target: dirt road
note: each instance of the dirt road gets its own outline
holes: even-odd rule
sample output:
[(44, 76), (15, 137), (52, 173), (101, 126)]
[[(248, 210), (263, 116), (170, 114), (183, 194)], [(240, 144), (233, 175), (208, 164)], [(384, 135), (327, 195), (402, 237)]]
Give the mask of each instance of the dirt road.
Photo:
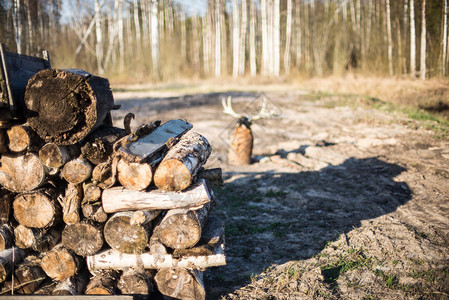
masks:
[(114, 93), (116, 103), (123, 107), (113, 115), (115, 124), (120, 126), (125, 113), (132, 112), (136, 114), (135, 126), (154, 120), (186, 119), (194, 125), (194, 129), (208, 138), (213, 147), (213, 153), (207, 165), (223, 167), (225, 186), (216, 189), (217, 203), (213, 213), (226, 222), (227, 266), (207, 270), (205, 277), (208, 299), (297, 299), (320, 298), (356, 299), (449, 298), (449, 139), (437, 137), (420, 122), (411, 120), (400, 114), (374, 109), (369, 99), (355, 96), (349, 99), (334, 95), (311, 94), (303, 91), (268, 92), (270, 108), (281, 114), (275, 118), (256, 122), (253, 126), (255, 139), (253, 164), (241, 168), (227, 165), (228, 138), (235, 120), (221, 112), (221, 97), (232, 95), (235, 111), (255, 114), (260, 104), (254, 92), (233, 92), (184, 95), (179, 93), (124, 92)]

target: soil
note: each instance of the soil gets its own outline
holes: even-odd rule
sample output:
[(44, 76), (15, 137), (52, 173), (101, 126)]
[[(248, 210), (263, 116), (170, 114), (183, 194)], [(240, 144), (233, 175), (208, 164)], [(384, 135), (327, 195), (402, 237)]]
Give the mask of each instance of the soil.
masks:
[(226, 91), (214, 93), (183, 94), (182, 92), (126, 91), (114, 93), (115, 103), (121, 105), (121, 109), (113, 113), (114, 125), (120, 126), (125, 115), (130, 111), (136, 115), (133, 126), (157, 120), (185, 119), (194, 125), (194, 129), (205, 136), (212, 145), (213, 150), (206, 166), (223, 168), (224, 186), (215, 188), (217, 203), (212, 213), (225, 221), (227, 265), (209, 269), (204, 273), (207, 299), (305, 299), (311, 298), (360, 299), (449, 298), (449, 140), (429, 129), (428, 123), (409, 119), (401, 113), (374, 109), (364, 97), (329, 94), (324, 95), (295, 89), (271, 89), (266, 93), (268, 110), (277, 113), (276, 117), (254, 121), (252, 127), (254, 138), (253, 163), (245, 166), (230, 166), (227, 161), (229, 138), (237, 119), (222, 113), (221, 98), (232, 96), (234, 110), (242, 114), (256, 115), (261, 106), (263, 94), (247, 91)]

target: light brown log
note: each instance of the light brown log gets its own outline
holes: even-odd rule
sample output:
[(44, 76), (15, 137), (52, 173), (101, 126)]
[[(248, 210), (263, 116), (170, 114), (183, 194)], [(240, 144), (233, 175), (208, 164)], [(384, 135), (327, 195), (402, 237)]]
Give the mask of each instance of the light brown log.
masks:
[(253, 148), (253, 136), (252, 131), (248, 124), (238, 122), (235, 129), (230, 138), (230, 145), (228, 155), (228, 160), (229, 164), (234, 165), (247, 165), (251, 163), (252, 152)]
[(141, 225), (149, 223), (152, 221), (161, 214), (162, 210), (140, 210), (133, 212), (133, 213), (130, 219), (130, 225)]
[(116, 250), (111, 249), (102, 251), (93, 256), (88, 256), (86, 259), (87, 264), (90, 272), (94, 274), (97, 270), (126, 270), (130, 268), (155, 269), (168, 268), (184, 268), (203, 269), (218, 266), (226, 265), (226, 257), (224, 253), (224, 245), (220, 244), (215, 249), (213, 255), (189, 256), (185, 256), (177, 259), (170, 254), (159, 255), (146, 252), (141, 254), (130, 254), (122, 253)]
[(87, 160), (80, 158), (72, 160), (65, 164), (62, 170), (61, 174), (66, 181), (70, 183), (77, 184), (82, 183), (86, 181), (91, 178), (93, 168), (91, 164)]
[(78, 223), (71, 225), (66, 226), (62, 233), (62, 244), (66, 247), (74, 252), (78, 255), (83, 257), (97, 253), (102, 247), (104, 243), (103, 235), (102, 230), (102, 226), (85, 220)]
[(30, 248), (35, 251), (41, 253), (49, 251), (58, 244), (61, 238), (61, 230), (58, 228), (43, 229), (33, 228), (29, 228), (22, 225), (18, 225), (14, 230), (15, 242), (16, 246), (23, 249), (27, 249)]
[(152, 293), (154, 288), (153, 286), (152, 279), (147, 272), (141, 270), (130, 269), (122, 273), (116, 287), (120, 290), (121, 294), (135, 294), (148, 295)]
[(169, 210), (163, 218), (155, 232), (162, 243), (168, 247), (175, 249), (183, 249), (195, 246), (200, 240), (202, 233), (202, 228), (206, 222), (212, 205), (209, 203), (200, 208), (195, 210), (181, 209)]
[(81, 141), (90, 133), (101, 125), (113, 107), (114, 103), (113, 96), (107, 79), (95, 76), (80, 70), (64, 70), (49, 69), (40, 71), (29, 80), (25, 90), (25, 102), (28, 112), (28, 123), (39, 135), (43, 139), (47, 142), (53, 142), (62, 145), (71, 145)]
[(124, 253), (133, 254), (138, 254), (143, 252), (148, 247), (150, 236), (151, 224), (139, 225), (131, 225), (130, 220), (133, 213), (134, 212), (129, 211), (125, 212), (119, 212), (110, 217), (106, 223), (104, 229), (104, 234), (105, 240), (109, 245), (112, 248)]
[(38, 151), (41, 146), (43, 145), (43, 141), (29, 126), (25, 125), (16, 125), (8, 129), (7, 132), (9, 143), (8, 142), (9, 149), (13, 152), (34, 151)]
[(85, 293), (87, 295), (116, 295), (116, 287), (119, 276), (118, 272), (114, 270), (105, 270), (102, 271), (91, 279), (86, 288)]
[(153, 177), (153, 173), (151, 165), (144, 163), (127, 162), (126, 160), (120, 159), (117, 165), (117, 174), (118, 180), (123, 187), (130, 190), (143, 190), (147, 188), (151, 184)]
[(103, 208), (101, 204), (101, 202), (97, 203), (91, 203), (93, 204), (88, 203), (84, 205), (83, 206), (83, 216), (86, 218), (99, 223), (103, 223), (107, 221), (108, 217), (107, 213), (105, 213)]
[(5, 223), (5, 224), (0, 225), (0, 251), (2, 251), (9, 248), (13, 246), (14, 242), (14, 236), (13, 229), (9, 224)]
[(16, 247), (11, 247), (11, 248), (4, 250), (0, 252), (0, 283), (4, 282), (11, 273), (15, 266), (22, 262), (25, 256), (25, 251)]
[(157, 187), (166, 191), (180, 191), (189, 187), (196, 178), (197, 173), (206, 162), (211, 152), (212, 148), (206, 138), (195, 132), (189, 132), (181, 137), (180, 141), (168, 151), (164, 158), (157, 168), (154, 175), (154, 182)]
[(14, 216), (18, 223), (27, 227), (34, 228), (46, 228), (58, 223), (62, 218), (62, 210), (57, 200), (56, 200), (60, 195), (54, 188), (43, 188), (38, 190), (22, 194), (16, 197), (13, 203), (13, 210)]
[(148, 192), (142, 191), (133, 191), (125, 189), (122, 187), (116, 187), (104, 190), (102, 196), (102, 202), (105, 212), (109, 213), (121, 211), (138, 210), (171, 209), (179, 208), (198, 207), (210, 202), (213, 198), (213, 192), (207, 184), (205, 180), (199, 180), (188, 189), (183, 191), (182, 193), (174, 192), (164, 192), (160, 190), (152, 190)]
[(30, 191), (44, 184), (49, 170), (44, 166), (37, 155), (33, 153), (27, 153), (22, 155), (5, 155), (1, 157), (0, 180), (0, 184), (5, 188), (13, 192), (17, 192), (18, 193)]
[(81, 202), (83, 198), (83, 188), (81, 184), (77, 184), (69, 183), (65, 191), (65, 196), (61, 198), (60, 204), (62, 205), (63, 221), (68, 225), (78, 223), (80, 220), (80, 212)]
[(200, 300), (205, 299), (206, 295), (202, 272), (195, 270), (190, 270), (181, 268), (175, 269), (160, 269), (155, 276), (155, 281), (159, 291), (164, 295), (177, 299)]
[(92, 203), (94, 202), (101, 201), (101, 197), (102, 191), (96, 184), (92, 183), (84, 183), (83, 186), (83, 192), (84, 190), (83, 197), (83, 203)]
[(10, 219), (11, 215), (11, 208), (14, 197), (14, 194), (6, 189), (0, 188), (0, 224), (8, 223)]
[(45, 273), (39, 264), (39, 261), (34, 257), (27, 257), (23, 263), (16, 268), (14, 273), (15, 277), (14, 284), (14, 290), (20, 294), (33, 294), (44, 280), (47, 278)]
[(78, 145), (70, 145), (66, 146), (58, 145), (54, 143), (46, 143), (39, 151), (39, 157), (44, 165), (49, 168), (56, 169), (62, 168), (66, 163), (76, 158), (80, 155), (80, 149)]
[(84, 294), (84, 290), (89, 280), (89, 276), (86, 272), (82, 272), (75, 276), (67, 278), (64, 280), (59, 282), (54, 288), (51, 295), (66, 296), (80, 295)]
[(81, 152), (85, 158), (89, 160), (92, 164), (96, 165), (107, 162), (113, 152), (113, 146), (115, 142), (126, 135), (126, 133), (124, 129), (106, 125), (103, 125), (97, 129), (86, 137), (82, 142)]
[(111, 163), (107, 162), (98, 164), (93, 170), (92, 176), (92, 180), (94, 184), (103, 189), (106, 189), (112, 187), (116, 182), (116, 171), (115, 160)]
[(46, 274), (50, 277), (55, 280), (61, 281), (69, 277), (76, 275), (80, 269), (82, 265), (80, 257), (79, 257), (70, 250), (66, 248), (61, 244), (59, 244), (50, 251), (46, 253), (42, 259), (41, 265)]

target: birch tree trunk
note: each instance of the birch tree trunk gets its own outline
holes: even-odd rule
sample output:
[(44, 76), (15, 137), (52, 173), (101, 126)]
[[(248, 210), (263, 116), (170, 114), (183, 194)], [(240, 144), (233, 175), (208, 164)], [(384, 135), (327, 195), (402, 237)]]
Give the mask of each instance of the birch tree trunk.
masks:
[(94, 18), (95, 18), (96, 40), (95, 48), (96, 50), (97, 66), (99, 74), (102, 75), (105, 73), (103, 66), (103, 44), (101, 15), (101, 6), (99, 0), (95, 0), (95, 14)]
[(292, 24), (292, 0), (287, 0), (287, 10), (286, 31), (286, 41), (284, 55), (284, 72), (289, 75), (290, 69), (290, 52)]
[(242, 0), (241, 3), (241, 9), (242, 13), (241, 22), (241, 32), (240, 36), (241, 40), (240, 39), (239, 62), (239, 72), (238, 70), (239, 75), (244, 75), (245, 71), (245, 61), (246, 42), (247, 22), (247, 4), (246, 0)]
[(119, 67), (120, 71), (124, 71), (124, 43), (124, 38), (123, 33), (124, 29), (123, 22), (123, 0), (118, 0), (118, 25), (117, 23), (118, 29), (118, 34), (119, 54)]
[(151, 21), (150, 19), (151, 25), (151, 50), (153, 69), (154, 73), (159, 77), (159, 39), (158, 16), (158, 1), (156, 0), (151, 0)]
[(386, 14), (387, 30), (388, 50), (388, 60), (389, 72), (390, 76), (393, 76), (393, 60), (392, 53), (393, 55), (392, 42), (391, 24), (390, 7), (390, 0), (386, 0)]
[(442, 72), (443, 78), (446, 74), (446, 66), (447, 48), (447, 40), (448, 36), (447, 29), (448, 21), (447, 23), (448, 5), (448, 1), (446, 0), (444, 0), (444, 6), (443, 25), (443, 38), (442, 45), (443, 43), (442, 58)]
[(22, 54), (22, 30), (21, 9), (21, 1), (19, 0), (14, 0), (12, 1), (13, 9), (13, 23), (15, 35), (15, 40), (17, 49), (17, 53)]
[(279, 76), (280, 72), (280, 0), (274, 0), (273, 24), (273, 44), (274, 48), (273, 52), (273, 70), (274, 76)]
[(137, 46), (140, 47), (141, 43), (141, 32), (139, 14), (139, 2), (138, 0), (134, 0), (133, 11), (134, 23), (136, 31), (136, 38)]
[(250, 2), (250, 29), (249, 36), (250, 58), (249, 56), (250, 62), (250, 70), (251, 76), (255, 77), (257, 72), (256, 57), (256, 12), (255, 7), (254, 0), (249, 0)]
[(232, 27), (233, 55), (233, 69), (232, 73), (234, 78), (238, 78), (239, 58), (239, 17), (238, 2), (237, 0), (233, 0), (232, 3)]
[(425, 80), (426, 76), (426, 24), (426, 16), (425, 12), (426, 8), (426, 0), (423, 0), (422, 5), (422, 12), (421, 33), (421, 39), (420, 60), (420, 76), (421, 80)]
[(215, 71), (215, 76), (220, 76), (221, 72), (221, 34), (222, 30), (221, 25), (221, 20), (220, 16), (221, 14), (220, 10), (221, 6), (220, 0), (216, 0), (215, 3)]
[(267, 13), (267, 0), (261, 0), (261, 16), (262, 44), (262, 66), (261, 71), (262, 75), (267, 75), (268, 71), (268, 34)]
[(416, 77), (416, 48), (415, 29), (415, 19), (414, 4), (414, 0), (410, 0), (410, 73), (412, 77)]

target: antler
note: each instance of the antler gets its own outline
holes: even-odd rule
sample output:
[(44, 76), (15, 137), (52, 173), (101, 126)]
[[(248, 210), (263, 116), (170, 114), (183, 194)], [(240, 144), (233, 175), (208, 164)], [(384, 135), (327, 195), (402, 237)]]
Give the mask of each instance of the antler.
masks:
[(262, 102), (262, 106), (260, 111), (258, 115), (249, 118), (250, 123), (251, 122), (260, 119), (265, 118), (269, 118), (273, 116), (276, 116), (276, 113), (272, 111), (268, 111), (266, 110), (267, 104), (267, 100), (265, 96), (264, 95)]
[(233, 109), (231, 104), (232, 98), (231, 96), (228, 96), (226, 101), (223, 97), (222, 99), (223, 111), (225, 114), (228, 114), (236, 118), (241, 118), (242, 116), (236, 113)]

